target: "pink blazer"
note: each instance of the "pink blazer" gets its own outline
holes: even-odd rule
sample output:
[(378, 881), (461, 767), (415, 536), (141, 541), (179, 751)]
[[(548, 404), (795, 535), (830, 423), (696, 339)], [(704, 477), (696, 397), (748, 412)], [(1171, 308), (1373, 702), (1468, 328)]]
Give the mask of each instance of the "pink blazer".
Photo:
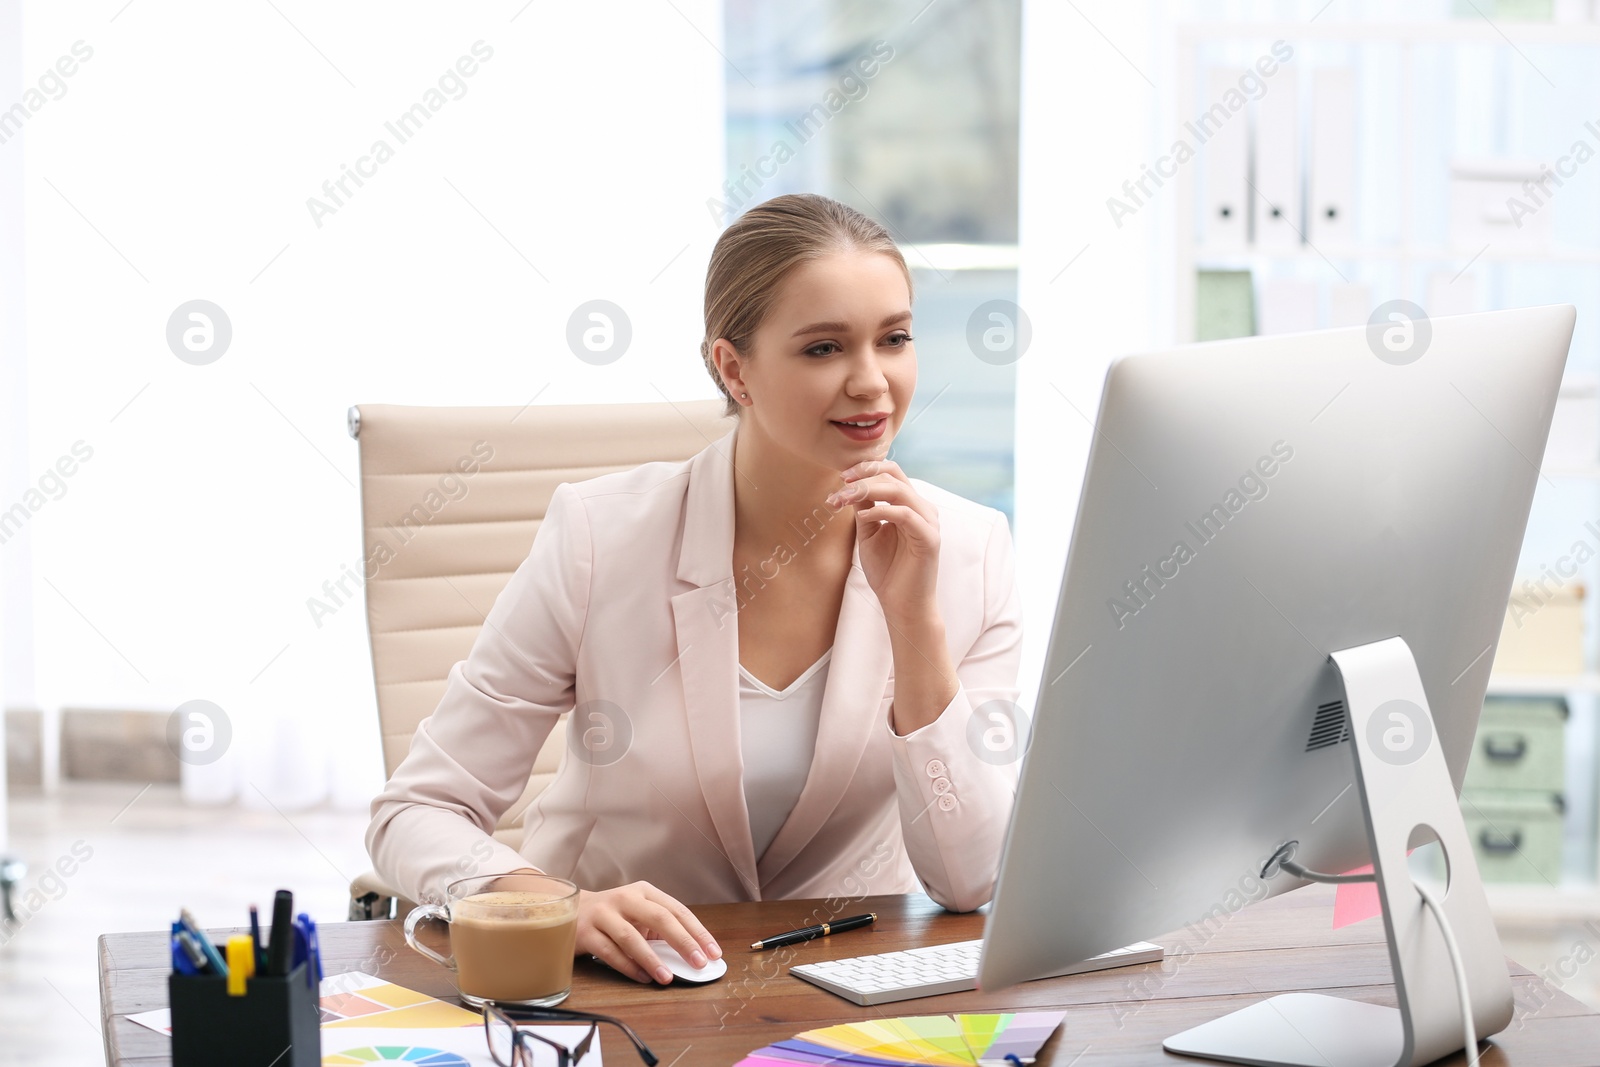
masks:
[[(738, 698), (736, 598), (759, 594), (760, 575), (732, 575), (735, 430), (685, 462), (654, 463), (558, 488), (529, 554), (499, 596), (466, 660), (453, 665), (441, 703), (414, 735), (409, 752), (373, 805), (366, 841), (377, 871), (411, 900), (438, 900), (452, 879), (532, 866), (596, 890), (645, 879), (686, 903), (901, 893), (922, 888), (948, 910), (970, 911), (990, 899), (1015, 788), (1019, 761), (996, 760), (982, 740), (995, 723), (985, 702), (1016, 699), (1021, 627), (1008, 526), (1003, 514), (919, 481), (917, 491), (938, 508), (941, 539), (937, 594), (961, 688), (936, 721), (904, 737), (894, 734), (889, 718), (895, 685), (887, 626), (856, 553), (840, 612), (815, 748), (798, 802), (763, 855), (755, 855), (743, 787)], [(519, 851), (488, 836), (502, 814), (522, 794), (537, 752), (559, 716), (577, 705), (557, 777), (530, 807)]]

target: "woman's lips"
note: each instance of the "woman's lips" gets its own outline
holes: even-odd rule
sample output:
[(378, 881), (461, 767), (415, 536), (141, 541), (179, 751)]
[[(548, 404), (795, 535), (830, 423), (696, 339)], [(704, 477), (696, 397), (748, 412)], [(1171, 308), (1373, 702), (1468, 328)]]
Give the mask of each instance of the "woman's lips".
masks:
[(839, 429), (845, 436), (854, 441), (863, 442), (877, 440), (885, 433), (887, 425), (887, 417), (882, 417), (865, 426), (853, 424), (856, 420), (850, 422), (838, 421), (832, 421), (832, 425)]

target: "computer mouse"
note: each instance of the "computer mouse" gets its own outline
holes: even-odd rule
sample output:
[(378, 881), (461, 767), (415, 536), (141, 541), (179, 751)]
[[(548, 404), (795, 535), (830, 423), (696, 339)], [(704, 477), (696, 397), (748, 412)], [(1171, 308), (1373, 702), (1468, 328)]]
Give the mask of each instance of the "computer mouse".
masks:
[(669, 944), (663, 940), (651, 939), (647, 943), (674, 976), (674, 980), (688, 984), (705, 984), (722, 978), (727, 972), (727, 962), (723, 959), (709, 959), (705, 967), (697, 968), (684, 958)]

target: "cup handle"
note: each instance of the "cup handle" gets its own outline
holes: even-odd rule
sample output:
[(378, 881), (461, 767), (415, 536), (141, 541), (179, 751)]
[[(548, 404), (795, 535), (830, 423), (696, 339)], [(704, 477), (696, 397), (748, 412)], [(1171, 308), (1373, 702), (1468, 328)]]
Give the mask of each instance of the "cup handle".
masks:
[(448, 927), (449, 917), (446, 908), (433, 904), (417, 906), (408, 915), (404, 925), (404, 938), (409, 947), (452, 971), (457, 970), (453, 958), (443, 957), (416, 939), (415, 934), (416, 927), (426, 920), (433, 919), (445, 923)]

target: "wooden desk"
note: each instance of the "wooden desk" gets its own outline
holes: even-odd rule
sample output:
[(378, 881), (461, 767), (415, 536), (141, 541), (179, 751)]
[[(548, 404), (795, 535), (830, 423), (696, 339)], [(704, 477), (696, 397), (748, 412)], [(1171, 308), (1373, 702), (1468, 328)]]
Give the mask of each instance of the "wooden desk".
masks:
[[(980, 937), (983, 920), (980, 914), (951, 915), (921, 896), (864, 898), (848, 912), (877, 911), (875, 927), (770, 952), (754, 953), (744, 947), (757, 938), (807, 923), (815, 900), (704, 906), (694, 909), (723, 946), (730, 973), (720, 982), (698, 987), (643, 987), (590, 960), (578, 961), (568, 1006), (619, 1016), (629, 1022), (667, 1067), (731, 1064), (753, 1049), (813, 1027), (873, 1017), (1051, 1007), (1066, 1008), (1066, 1021), (1041, 1054), (1040, 1064), (1198, 1064), (1209, 1062), (1169, 1054), (1161, 1048), (1162, 1038), (1279, 992), (1311, 990), (1394, 1006), (1395, 998), (1380, 923), (1372, 920), (1336, 931), (1331, 928), (1332, 887), (1312, 885), (1199, 927), (1152, 939), (1169, 952), (1163, 963), (1030, 983), (996, 994), (964, 993), (861, 1008), (785, 973), (790, 964)], [(168, 1064), (170, 1040), (122, 1017), (165, 1005), (169, 958), (165, 933), (107, 934), (100, 939), (101, 1006), (108, 1064)], [(1483, 1067), (1600, 1064), (1600, 1015), (1516, 964), (1510, 964), (1517, 1007), (1514, 1023), (1491, 1042), (1481, 1060)], [(397, 922), (328, 923), (319, 928), (327, 974), (360, 969), (440, 998), (455, 1000), (450, 974), (406, 947)], [(624, 1041), (603, 1029), (607, 1062), (617, 1067), (639, 1062)], [(1439, 1064), (1465, 1064), (1459, 1053)]]

